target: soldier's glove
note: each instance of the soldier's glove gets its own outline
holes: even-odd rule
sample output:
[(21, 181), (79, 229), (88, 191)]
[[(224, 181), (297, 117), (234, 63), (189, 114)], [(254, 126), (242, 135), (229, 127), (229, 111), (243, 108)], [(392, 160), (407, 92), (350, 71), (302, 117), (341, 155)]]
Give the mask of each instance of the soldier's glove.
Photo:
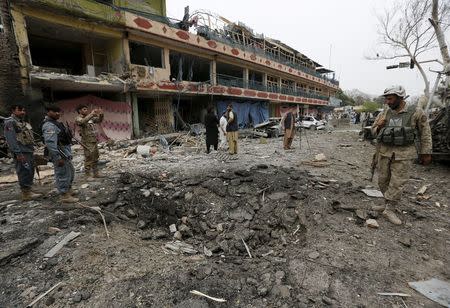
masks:
[(16, 155), (16, 160), (21, 163), (22, 163), (22, 164), (26, 162), (26, 159), (24, 155), (23, 154), (20, 154)]
[(65, 163), (64, 159), (59, 159), (57, 162), (57, 166), (59, 167), (63, 167)]
[(432, 161), (432, 157), (431, 154), (421, 154), (420, 157), (420, 163), (425, 166), (430, 165)]

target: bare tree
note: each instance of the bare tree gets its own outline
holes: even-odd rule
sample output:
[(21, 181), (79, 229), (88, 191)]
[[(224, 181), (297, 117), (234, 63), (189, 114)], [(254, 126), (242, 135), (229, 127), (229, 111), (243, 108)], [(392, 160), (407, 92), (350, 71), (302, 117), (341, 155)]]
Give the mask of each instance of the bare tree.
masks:
[[(440, 4), (439, 6), (439, 0), (433, 0), (432, 7), (432, 16), (429, 20), (433, 27), (436, 34), (436, 38), (439, 45), (441, 55), (446, 72), (450, 71), (450, 57), (448, 48), (445, 39), (443, 27), (445, 29), (448, 27), (447, 20), (440, 18), (439, 13)], [(446, 3), (443, 10), (441, 6), (441, 11), (448, 11), (450, 6)], [(444, 27), (440, 26), (444, 23)], [(442, 12), (441, 15), (442, 17)]]
[[(436, 33), (427, 18), (432, 10), (434, 0), (404, 0), (404, 2), (398, 3), (392, 8), (385, 11), (384, 14), (378, 16), (379, 24), (380, 50), (376, 51), (376, 56), (366, 57), (371, 60), (402, 59), (407, 59), (407, 61), (412, 61), (422, 76), (425, 85), (424, 92), (428, 98), (430, 94), (430, 83), (421, 62), (421, 56), (428, 51), (437, 47)], [(448, 18), (449, 6), (437, 3), (436, 10), (436, 20), (439, 24), (444, 18)], [(448, 28), (449, 24), (443, 24), (442, 31), (444, 31)]]

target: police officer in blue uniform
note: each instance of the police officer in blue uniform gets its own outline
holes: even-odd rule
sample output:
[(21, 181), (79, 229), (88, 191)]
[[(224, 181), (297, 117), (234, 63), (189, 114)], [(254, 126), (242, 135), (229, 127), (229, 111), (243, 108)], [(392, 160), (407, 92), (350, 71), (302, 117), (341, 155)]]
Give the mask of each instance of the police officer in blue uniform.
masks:
[(30, 124), (24, 121), (24, 119), (26, 112), (24, 106), (20, 105), (13, 105), (11, 108), (11, 117), (7, 118), (4, 123), (4, 135), (10, 151), (12, 153), (15, 164), (15, 167), (22, 193), (22, 201), (29, 201), (41, 197), (41, 194), (35, 193), (31, 190), (34, 178), (34, 141), (32, 128)]
[(75, 171), (72, 161), (72, 155), (71, 151), (72, 137), (71, 133), (65, 125), (57, 120), (61, 117), (61, 109), (57, 106), (49, 106), (46, 108), (47, 112), (42, 128), (43, 137), (48, 152), (49, 160), (54, 164), (56, 186), (60, 195), (60, 202), (65, 203), (74, 203), (79, 201), (79, 199), (73, 196), (72, 184), (74, 179)]

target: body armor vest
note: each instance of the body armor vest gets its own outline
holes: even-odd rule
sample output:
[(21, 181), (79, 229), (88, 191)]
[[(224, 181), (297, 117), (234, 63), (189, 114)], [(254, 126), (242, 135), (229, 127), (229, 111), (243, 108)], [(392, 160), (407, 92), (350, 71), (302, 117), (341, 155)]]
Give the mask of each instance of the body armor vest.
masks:
[(416, 137), (417, 133), (415, 128), (411, 127), (412, 116), (415, 111), (415, 106), (409, 106), (407, 111), (402, 113), (396, 114), (390, 109), (386, 112), (386, 126), (381, 129), (377, 137), (377, 141), (385, 145), (394, 146), (409, 146), (414, 144)]

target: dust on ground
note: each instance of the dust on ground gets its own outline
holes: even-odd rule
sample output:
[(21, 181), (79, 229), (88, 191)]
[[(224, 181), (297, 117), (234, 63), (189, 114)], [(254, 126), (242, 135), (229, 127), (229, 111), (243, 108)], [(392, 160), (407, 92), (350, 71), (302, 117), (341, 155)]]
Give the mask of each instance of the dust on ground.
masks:
[[(356, 130), (342, 130), (329, 133), (308, 131), (294, 141), (294, 150), (282, 151), (282, 139), (268, 139), (267, 144), (258, 139), (239, 140), (239, 155), (230, 156), (222, 151), (206, 155), (203, 148), (174, 147), (171, 151), (159, 151), (152, 157), (144, 158), (129, 154), (129, 149), (102, 150), (102, 157), (111, 160), (104, 169), (107, 178), (85, 184), (79, 175), (75, 183), (80, 192), (80, 204), (62, 206), (57, 201), (51, 178), (45, 178), (39, 189), (48, 193), (45, 199), (23, 203), (17, 201), (19, 191), (16, 184), (3, 185), (0, 200), (0, 267), (3, 275), (0, 281), (0, 307), (24, 307), (38, 296), (60, 282), (58, 287), (38, 302), (34, 307), (324, 307), (434, 307), (438, 305), (409, 288), (407, 282), (433, 278), (450, 279), (449, 187), (448, 183), (449, 167), (442, 165), (423, 166), (414, 165), (400, 210), (403, 226), (393, 226), (370, 208), (383, 203), (382, 199), (369, 198), (360, 189), (377, 186), (369, 181), (373, 145), (360, 139)], [(54, 257), (47, 259), (43, 255), (71, 231), (81, 232), (80, 236), (67, 244)], [(325, 154), (328, 162), (321, 167), (308, 164), (319, 153)], [(398, 292), (412, 294), (407, 298), (379, 296), (378, 292)], [(227, 302), (221, 303), (191, 294), (192, 289)], [(108, 238), (100, 215), (89, 207), (100, 206), (110, 234)], [(377, 219), (379, 229), (369, 228), (364, 224), (367, 218)], [(426, 184), (430, 186), (418, 200), (417, 191)], [(171, 233), (169, 226), (174, 224), (177, 232)]]

